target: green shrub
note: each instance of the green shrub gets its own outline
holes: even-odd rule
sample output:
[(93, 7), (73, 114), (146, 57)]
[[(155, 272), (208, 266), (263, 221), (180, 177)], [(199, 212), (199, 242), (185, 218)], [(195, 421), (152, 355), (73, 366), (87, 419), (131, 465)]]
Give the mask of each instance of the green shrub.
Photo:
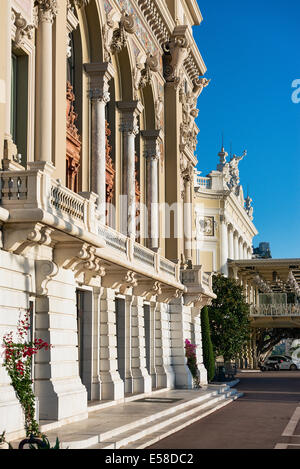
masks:
[(204, 307), (201, 311), (201, 321), (202, 339), (203, 355), (203, 359), (204, 365), (207, 371), (208, 381), (212, 381), (214, 377), (215, 373), (215, 360), (211, 338), (210, 333), (210, 329), (208, 311), (207, 307)]

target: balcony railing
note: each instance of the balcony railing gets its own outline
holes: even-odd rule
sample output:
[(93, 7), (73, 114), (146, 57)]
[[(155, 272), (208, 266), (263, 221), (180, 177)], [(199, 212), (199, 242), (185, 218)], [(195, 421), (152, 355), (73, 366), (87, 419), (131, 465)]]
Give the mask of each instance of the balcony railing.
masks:
[(272, 317), (295, 316), (300, 316), (300, 304), (273, 304), (268, 305), (264, 305), (252, 306), (250, 311), (250, 315), (254, 317), (261, 317), (268, 316)]
[(211, 178), (205, 177), (197, 176), (197, 186), (198, 186), (205, 189), (211, 189)]

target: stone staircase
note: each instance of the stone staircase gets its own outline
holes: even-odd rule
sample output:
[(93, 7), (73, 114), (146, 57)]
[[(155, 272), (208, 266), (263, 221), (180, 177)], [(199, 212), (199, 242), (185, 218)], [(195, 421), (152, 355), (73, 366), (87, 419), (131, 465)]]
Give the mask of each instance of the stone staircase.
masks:
[(172, 414), (170, 410), (152, 415), (151, 422), (142, 420), (135, 422), (134, 426), (128, 430), (120, 428), (116, 431), (110, 432), (101, 436), (101, 443), (92, 446), (88, 449), (143, 449), (172, 434), (194, 423), (235, 400), (243, 394), (227, 386), (225, 386), (220, 390), (213, 391), (203, 398), (197, 398), (183, 404), (178, 404), (172, 410)]
[[(146, 395), (136, 396), (136, 399), (113, 406), (108, 406), (96, 411), (89, 411), (89, 419), (50, 429), (48, 424), (46, 434), (52, 445), (58, 436), (62, 449), (141, 449), (146, 448), (160, 440), (196, 422), (235, 400), (243, 394), (230, 386), (237, 384), (238, 380), (233, 383), (217, 385), (210, 385), (200, 390), (164, 390)], [(17, 440), (13, 446), (17, 447)], [(42, 426), (42, 431), (46, 430)]]

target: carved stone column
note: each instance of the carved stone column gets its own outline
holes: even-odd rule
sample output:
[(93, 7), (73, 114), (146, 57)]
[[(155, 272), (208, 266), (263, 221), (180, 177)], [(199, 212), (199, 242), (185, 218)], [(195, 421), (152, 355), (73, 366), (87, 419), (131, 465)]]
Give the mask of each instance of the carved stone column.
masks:
[(123, 220), (122, 231), (126, 232), (127, 236), (135, 238), (136, 234), (136, 195), (135, 190), (136, 186), (135, 181), (135, 138), (139, 131), (137, 119), (138, 115), (142, 112), (143, 108), (142, 104), (138, 101), (134, 101), (130, 102), (117, 102), (118, 109), (121, 111), (121, 131), (123, 135), (124, 176), (123, 187), (123, 192), (127, 199), (126, 202), (122, 208), (122, 211), (126, 213), (126, 220)]
[(239, 245), (238, 240), (239, 236), (236, 230), (234, 233), (234, 258), (235, 260), (239, 259)]
[(53, 87), (52, 80), (53, 59), (52, 54), (52, 25), (57, 13), (57, 0), (37, 0), (38, 10), (37, 48), (36, 61), (36, 68), (37, 72), (36, 81), (36, 117), (35, 136), (36, 140), (35, 145), (35, 161), (52, 164), (52, 129), (53, 125), (52, 116), (52, 91)]
[(228, 244), (229, 252), (228, 254), (230, 259), (234, 259), (234, 243), (233, 230), (233, 226), (231, 225), (229, 225), (228, 230)]
[(106, 204), (106, 132), (105, 107), (110, 99), (109, 88), (109, 82), (114, 74), (114, 69), (110, 63), (106, 62), (102, 63), (93, 63), (84, 65), (85, 70), (90, 78), (90, 95), (92, 111), (92, 121), (91, 125), (92, 141), (92, 163), (91, 167), (92, 185), (91, 190), (98, 195), (98, 204), (99, 219), (100, 223), (105, 224)]
[(147, 191), (148, 211), (150, 234), (150, 240), (149, 247), (156, 251), (159, 246), (159, 204), (158, 177), (158, 163), (160, 156), (160, 146), (161, 130), (154, 130), (152, 131), (142, 131), (141, 133), (145, 141), (145, 154), (147, 162)]
[(228, 268), (227, 264), (228, 256), (228, 236), (227, 225), (225, 217), (222, 214), (220, 218), (221, 228), (221, 247), (220, 260), (220, 264), (221, 272), (226, 276), (228, 276)]
[(243, 259), (247, 259), (248, 258), (247, 253), (247, 245), (245, 241), (243, 244)]
[(240, 236), (239, 238), (239, 260), (242, 260), (243, 258), (243, 240)]
[(5, 134), (4, 138), (9, 141), (12, 141), (11, 130), (11, 72), (12, 74), (11, 67), (12, 69), (11, 62), (11, 54), (12, 56), (11, 47), (11, 37), (12, 15), (11, 0), (7, 0), (4, 4), (4, 8), (6, 9), (6, 26), (7, 24), (6, 39), (6, 83), (5, 88), (6, 92), (5, 115)]

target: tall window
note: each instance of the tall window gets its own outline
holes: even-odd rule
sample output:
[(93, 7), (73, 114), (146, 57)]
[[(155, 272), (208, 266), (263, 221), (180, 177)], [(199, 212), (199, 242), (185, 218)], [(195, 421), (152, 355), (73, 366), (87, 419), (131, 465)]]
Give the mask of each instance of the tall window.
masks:
[(19, 154), (21, 154), (21, 164), (26, 167), (27, 157), (27, 142), (28, 120), (28, 59), (27, 55), (18, 55), (12, 54), (11, 86), (11, 133), (13, 140), (17, 147)]

